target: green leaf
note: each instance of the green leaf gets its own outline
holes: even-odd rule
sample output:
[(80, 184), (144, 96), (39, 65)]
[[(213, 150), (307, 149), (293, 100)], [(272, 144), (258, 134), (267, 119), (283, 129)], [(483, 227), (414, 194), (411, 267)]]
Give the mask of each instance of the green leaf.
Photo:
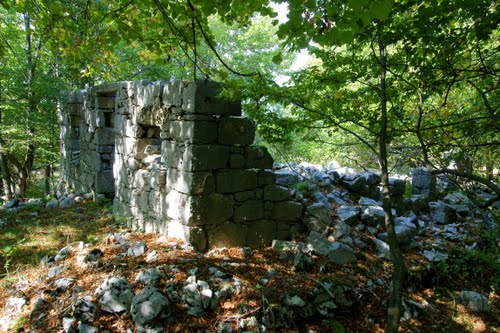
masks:
[(281, 53), (278, 53), (276, 54), (272, 57), (272, 62), (275, 64), (279, 65), (281, 62), (282, 64), (283, 58)]

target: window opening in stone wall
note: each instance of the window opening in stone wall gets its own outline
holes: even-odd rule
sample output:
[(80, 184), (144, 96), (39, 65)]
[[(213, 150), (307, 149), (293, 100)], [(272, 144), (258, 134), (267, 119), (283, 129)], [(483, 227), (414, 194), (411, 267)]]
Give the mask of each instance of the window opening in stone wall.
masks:
[(70, 164), (74, 165), (78, 165), (80, 162), (80, 125), (81, 117), (74, 115), (70, 117), (70, 138), (69, 143), (70, 147), (69, 148), (71, 156), (70, 157)]
[(104, 112), (105, 127), (108, 128), (113, 128), (114, 126), (113, 117), (113, 113), (111, 112)]
[(102, 91), (96, 93), (95, 102), (95, 106), (98, 117), (102, 117), (98, 121), (100, 127), (96, 129), (97, 143), (96, 149), (99, 154), (100, 162), (95, 181), (95, 189), (97, 193), (105, 194), (106, 196), (111, 197), (114, 193), (114, 182), (113, 165), (115, 161), (115, 141), (114, 118), (116, 106), (116, 90), (110, 91)]
[(144, 167), (154, 162), (158, 162), (160, 158), (161, 152), (161, 147), (160, 126), (155, 126), (140, 125), (142, 130), (137, 146), (136, 158), (142, 162)]

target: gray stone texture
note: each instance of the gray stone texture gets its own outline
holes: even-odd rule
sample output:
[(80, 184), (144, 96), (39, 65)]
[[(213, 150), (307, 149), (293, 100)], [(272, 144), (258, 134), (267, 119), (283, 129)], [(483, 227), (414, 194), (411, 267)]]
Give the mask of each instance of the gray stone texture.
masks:
[(279, 229), (280, 235), (289, 234), (301, 224), (303, 207), (301, 203), (291, 200), (288, 188), (276, 186), (277, 177), (272, 171), (273, 159), (265, 147), (253, 146), (255, 131), (254, 121), (241, 115), (241, 102), (228, 100), (221, 96), (222, 86), (214, 82), (159, 81), (155, 82), (143, 80), (106, 84), (70, 93), (61, 111), (61, 189), (92, 194), (95, 198), (101, 195), (113, 198), (114, 213), (125, 216), (130, 227), (141, 231), (162, 233), (185, 240), (199, 250), (204, 250), (217, 244), (228, 244), (236, 246), (261, 245), (271, 242)]
[(138, 330), (138, 332), (146, 332), (150, 333), (155, 332), (162, 332), (169, 320), (172, 319), (172, 313), (170, 309), (170, 303), (167, 297), (162, 294), (158, 289), (151, 285), (147, 285), (138, 295), (133, 298), (131, 305), (131, 311), (132, 319)]
[(114, 313), (118, 313), (128, 311), (132, 302), (134, 295), (131, 285), (124, 278), (110, 277), (104, 281), (101, 285), (95, 292), (97, 298), (102, 310), (107, 312)]
[(436, 179), (435, 175), (432, 175), (429, 169), (425, 168), (417, 168), (413, 170), (412, 179), (412, 193), (415, 195), (421, 195), (432, 199), (436, 193)]

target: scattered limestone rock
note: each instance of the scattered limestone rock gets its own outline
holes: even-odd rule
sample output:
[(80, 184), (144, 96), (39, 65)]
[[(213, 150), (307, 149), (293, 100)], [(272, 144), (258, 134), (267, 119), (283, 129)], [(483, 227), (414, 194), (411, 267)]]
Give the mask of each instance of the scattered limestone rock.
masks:
[(108, 278), (96, 289), (95, 294), (102, 309), (104, 311), (112, 313), (119, 313), (129, 310), (134, 294), (131, 286), (125, 278), (111, 277)]
[(347, 245), (340, 242), (334, 242), (329, 246), (328, 256), (331, 261), (337, 264), (348, 264), (356, 261), (356, 257), (351, 247)]
[(387, 243), (379, 239), (375, 239), (374, 242), (375, 242), (377, 255), (381, 258), (391, 260), (390, 247)]
[(46, 203), (45, 207), (46, 209), (50, 209), (59, 207), (59, 201), (55, 199), (53, 199)]
[(463, 304), (473, 311), (480, 312), (489, 312), (490, 308), (488, 301), (488, 297), (474, 291), (462, 291), (460, 294), (461, 302), (462, 300)]
[(158, 289), (151, 285), (147, 285), (138, 295), (133, 298), (131, 305), (131, 312), (132, 318), (139, 332), (156, 333), (162, 332), (169, 320), (173, 319), (169, 301)]
[(78, 321), (85, 322), (92, 322), (95, 318), (96, 313), (97, 309), (96, 303), (91, 300), (93, 299), (89, 296), (84, 296), (84, 297), (76, 299), (72, 305), (73, 315)]
[(127, 251), (127, 255), (130, 256), (139, 257), (143, 255), (145, 253), (146, 249), (146, 243), (142, 241), (138, 241), (140, 242), (136, 242), (130, 243), (130, 246)]
[(157, 272), (158, 271), (154, 268), (150, 268), (140, 272), (136, 277), (135, 282), (144, 283), (142, 284), (149, 285), (149, 284), (153, 285), (161, 279), (163, 275)]

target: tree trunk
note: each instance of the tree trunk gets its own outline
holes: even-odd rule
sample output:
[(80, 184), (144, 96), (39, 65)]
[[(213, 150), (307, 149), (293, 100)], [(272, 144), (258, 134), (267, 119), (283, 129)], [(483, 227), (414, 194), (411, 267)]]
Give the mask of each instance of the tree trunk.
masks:
[[(6, 156), (5, 156), (4, 152), (0, 152), (0, 162), (2, 173), (2, 177), (3, 191), (5, 196), (7, 200), (11, 200), (13, 198), (12, 187), (10, 170), (8, 165)], [(1, 146), (0, 149), (2, 149)]]
[(388, 120), (387, 109), (386, 82), (386, 62), (385, 47), (382, 41), (379, 41), (379, 49), (381, 70), (380, 81), (381, 117), (381, 123), (379, 139), (379, 148), (380, 152), (379, 160), (383, 192), (383, 206), (385, 218), (385, 226), (388, 233), (388, 240), (390, 247), (390, 252), (394, 267), (392, 282), (387, 315), (387, 321), (385, 329), (387, 333), (394, 333), (398, 332), (401, 314), (402, 289), (405, 270), (405, 265), (403, 256), (397, 240), (392, 212), (392, 203), (389, 186), (389, 174), (387, 160), (387, 124)]
[[(11, 175), (9, 167), (5, 153), (2, 146), (3, 138), (1, 131), (0, 134), (0, 165), (2, 176), (2, 182), (4, 195), (8, 201), (9, 200), (13, 199), (12, 190)], [(1, 91), (2, 93), (1, 79), (0, 82), (0, 124), (2, 124), (2, 117), (3, 113), (2, 98)]]
[(45, 195), (50, 195), (50, 188), (51, 190), (50, 181), (51, 173), (52, 169), (50, 164), (47, 164), (45, 167), (45, 187), (44, 191)]

